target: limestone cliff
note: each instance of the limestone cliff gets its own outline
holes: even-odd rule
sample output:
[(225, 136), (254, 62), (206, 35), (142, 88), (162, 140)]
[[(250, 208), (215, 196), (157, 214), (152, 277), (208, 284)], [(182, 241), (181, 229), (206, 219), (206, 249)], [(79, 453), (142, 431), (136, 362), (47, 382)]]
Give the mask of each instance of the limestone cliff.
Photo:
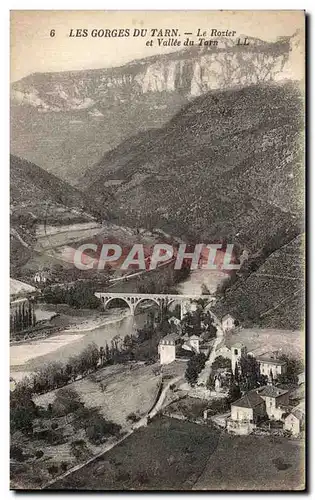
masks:
[(254, 84), (269, 81), (276, 81), (292, 77), (291, 64), (300, 49), (302, 41), (299, 33), (295, 33), (292, 37), (285, 37), (271, 43), (251, 38), (249, 46), (237, 46), (233, 40), (220, 40), (219, 47), (196, 47), (160, 56), (154, 56), (132, 62), (120, 67), (95, 70), (44, 74), (36, 73), (12, 84), (12, 99), (14, 103), (34, 106), (40, 111), (55, 111), (89, 109), (94, 113), (97, 106), (103, 107), (117, 101), (122, 102), (135, 99), (143, 93), (182, 92), (188, 97), (194, 97), (213, 89), (221, 89)]
[(266, 42), (255, 39), (249, 39), (250, 44), (246, 47), (237, 45), (229, 39), (221, 40), (217, 47), (193, 47), (170, 53), (136, 60), (120, 67), (53, 73), (35, 73), (13, 83), (11, 91), (11, 152), (32, 162), (75, 185), (87, 169), (97, 163), (104, 153), (114, 148), (130, 137), (147, 130), (160, 128), (194, 98), (212, 90), (223, 90), (300, 78), (298, 68), (303, 74), (304, 64), (300, 54), (303, 49), (303, 40), (299, 32), (290, 37), (282, 38), (274, 42)]

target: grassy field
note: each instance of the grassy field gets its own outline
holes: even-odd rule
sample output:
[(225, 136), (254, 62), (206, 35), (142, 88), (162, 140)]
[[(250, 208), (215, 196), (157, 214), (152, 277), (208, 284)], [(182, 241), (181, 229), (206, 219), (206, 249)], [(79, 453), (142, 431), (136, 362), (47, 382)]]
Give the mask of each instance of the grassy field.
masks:
[[(100, 412), (105, 418), (121, 425), (122, 432), (130, 430), (131, 423), (127, 418), (131, 413), (136, 414), (139, 418), (147, 413), (152, 407), (156, 399), (160, 382), (160, 376), (152, 372), (152, 365), (148, 366), (141, 364), (131, 364), (126, 366), (122, 365), (115, 365), (107, 367), (68, 386), (76, 390), (87, 408), (98, 407)], [(17, 459), (11, 471), (12, 487), (21, 488), (28, 488), (41, 487), (49, 481), (54, 475), (62, 473), (62, 465), (66, 464), (68, 468), (83, 462), (88, 457), (101, 453), (105, 447), (115, 442), (118, 437), (108, 437), (105, 443), (95, 444), (89, 441), (83, 429), (77, 429), (66, 419), (66, 423), (57, 419), (62, 439), (57, 443), (51, 443), (47, 440), (23, 435), (18, 431), (11, 436), (11, 445), (22, 449), (27, 458), (22, 461)], [(45, 408), (54, 401), (57, 390), (33, 398), (36, 404)], [(83, 440), (86, 445), (86, 457), (76, 457), (71, 450), (71, 441)], [(36, 454), (39, 450), (42, 454), (41, 458), (36, 459)], [(57, 471), (52, 474), (48, 471), (53, 466)]]
[[(115, 365), (107, 367), (81, 380), (75, 382), (69, 386), (76, 391), (87, 407), (99, 407), (104, 417), (119, 424), (124, 428), (128, 426), (126, 418), (129, 414), (135, 412), (140, 415), (143, 415), (149, 411), (155, 400), (160, 381), (160, 377), (154, 373), (152, 365), (148, 366), (141, 364), (132, 364), (128, 365)], [(54, 400), (56, 391), (53, 391), (33, 398), (37, 404), (45, 407)]]
[(162, 417), (155, 420), (146, 428), (140, 429), (115, 448), (85, 467), (53, 485), (50, 489), (78, 489), (101, 490), (148, 490), (161, 489), (166, 490), (191, 489), (202, 472), (210, 456), (215, 452), (219, 438), (219, 433), (215, 430), (208, 427)]
[(163, 417), (155, 420), (147, 427), (136, 432), (122, 443), (87, 466), (53, 485), (50, 489), (129, 490), (234, 490), (298, 490), (304, 488), (303, 469), (304, 471), (303, 448), (300, 441), (264, 436), (231, 436), (209, 427)]
[(231, 436), (223, 433), (215, 453), (208, 462), (203, 472), (192, 489), (199, 490), (214, 490), (218, 489), (227, 490), (302, 490), (304, 486), (304, 451), (301, 442), (286, 439), (267, 436)]
[(282, 353), (300, 358), (304, 358), (304, 333), (300, 331), (285, 330), (272, 328), (264, 328), (255, 327), (251, 328), (245, 328), (235, 333), (228, 334), (226, 344), (230, 346), (238, 342), (242, 342), (247, 348), (247, 352), (256, 351), (260, 353), (279, 350), (279, 354)]

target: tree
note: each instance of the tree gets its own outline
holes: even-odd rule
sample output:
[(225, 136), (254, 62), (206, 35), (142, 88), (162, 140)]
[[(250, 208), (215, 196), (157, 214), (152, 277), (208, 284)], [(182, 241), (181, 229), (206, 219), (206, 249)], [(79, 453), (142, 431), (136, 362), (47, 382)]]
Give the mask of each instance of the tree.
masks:
[(81, 375), (85, 375), (90, 372), (96, 370), (99, 361), (100, 355), (97, 345), (92, 341), (78, 356), (78, 368), (80, 371)]
[(256, 359), (249, 355), (243, 355), (240, 359), (240, 369), (239, 382), (241, 390), (248, 391), (255, 388), (259, 385), (261, 385), (261, 378), (260, 374), (259, 365)]
[(32, 399), (32, 391), (30, 387), (22, 382), (21, 382), (16, 385), (15, 390), (11, 392), (10, 397), (10, 429), (11, 433), (12, 433), (18, 430), (22, 431), (24, 433), (29, 433), (32, 429), (32, 425), (34, 420), (38, 415), (38, 408)]
[(118, 435), (120, 431), (121, 426), (105, 419), (100, 413), (98, 408), (91, 408), (81, 407), (76, 413), (76, 419), (74, 423), (75, 428), (78, 429), (83, 428), (90, 442), (94, 444), (99, 444), (104, 441), (105, 438), (111, 435)]
[(56, 394), (55, 398), (52, 404), (52, 413), (58, 416), (64, 416), (77, 411), (83, 407), (83, 403), (82, 403), (78, 394), (74, 389), (68, 387), (60, 389)]
[(231, 360), (228, 358), (224, 357), (220, 355), (221, 356), (216, 357), (212, 364), (212, 370), (215, 371), (219, 368), (231, 369)]
[(197, 353), (199, 354), (195, 354), (189, 359), (185, 373), (185, 377), (188, 382), (191, 386), (195, 385), (197, 381), (199, 373), (201, 372), (205, 365), (206, 358), (204, 354), (202, 353)]
[(239, 381), (239, 373), (238, 364), (237, 362), (235, 363), (234, 378), (235, 382), (238, 383)]
[(230, 405), (232, 403), (241, 397), (241, 392), (240, 388), (238, 384), (236, 384), (234, 380), (231, 380), (231, 382), (229, 390), (227, 397), (227, 401)]
[(274, 379), (272, 369), (270, 369), (269, 378), (272, 384), (273, 384)]
[(211, 294), (209, 288), (203, 283), (202, 282), (201, 288), (202, 294), (205, 295), (209, 295)]
[(84, 439), (81, 439), (73, 441), (72, 442), (70, 446), (71, 453), (79, 460), (83, 460), (87, 458), (88, 457), (90, 453), (87, 445)]
[(286, 372), (283, 374), (279, 375), (277, 379), (279, 383), (288, 384), (297, 384), (298, 382), (298, 375), (303, 369), (303, 365), (301, 361), (295, 358), (289, 357), (287, 354), (283, 354), (279, 356), (279, 360), (287, 362), (286, 363)]

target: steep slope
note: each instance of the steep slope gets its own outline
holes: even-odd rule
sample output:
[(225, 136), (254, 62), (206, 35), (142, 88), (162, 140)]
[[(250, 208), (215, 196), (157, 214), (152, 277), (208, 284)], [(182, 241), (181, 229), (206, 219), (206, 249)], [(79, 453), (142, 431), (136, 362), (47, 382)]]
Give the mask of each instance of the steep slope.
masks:
[(29, 210), (38, 218), (44, 219), (48, 209), (49, 212), (61, 213), (63, 209), (70, 213), (71, 209), (82, 209), (87, 208), (87, 204), (86, 197), (82, 193), (65, 182), (36, 165), (11, 154), (10, 159), (10, 201), (12, 209), (15, 213), (19, 210)]
[(245, 325), (259, 324), (264, 327), (271, 327), (295, 329), (300, 329), (304, 322), (304, 289), (305, 285), (303, 269), (305, 264), (304, 245), (304, 235), (300, 235), (270, 255), (261, 266), (247, 277), (241, 278), (229, 289), (224, 298), (216, 304), (215, 308), (217, 315), (222, 316), (227, 312), (234, 315)]
[(10, 221), (10, 240), (12, 273), (31, 257), (33, 247), (36, 243), (36, 229), (39, 224), (54, 224), (59, 225), (90, 221), (94, 218), (89, 214), (90, 203), (83, 194), (65, 182), (42, 169), (36, 165), (15, 156), (11, 155), (10, 160), (10, 208), (11, 212)]
[(132, 135), (164, 124), (191, 99), (211, 90), (232, 88), (270, 81), (281, 81), (292, 77), (291, 62), (303, 45), (302, 35), (297, 32), (291, 37), (282, 38), (273, 43), (251, 38), (249, 47), (236, 46), (235, 41), (220, 38), (218, 47), (194, 47), (176, 52), (133, 61), (121, 67), (57, 73), (36, 73), (13, 83), (11, 93), (12, 104), (11, 119), (11, 151), (40, 165), (44, 168), (75, 184), (86, 168), (96, 162), (104, 151), (110, 150)]
[(259, 85), (236, 90), (211, 92), (196, 99), (161, 129), (150, 131), (132, 138), (104, 156), (98, 164), (87, 172), (83, 182), (99, 203), (110, 200), (109, 209), (121, 222), (144, 226), (156, 226), (178, 235), (185, 235), (201, 241), (227, 239), (254, 250), (261, 246), (276, 233), (290, 233), (290, 237), (299, 234), (303, 217), (304, 187), (303, 144), (301, 133), (303, 126), (303, 102), (298, 84), (286, 83), (275, 85)]

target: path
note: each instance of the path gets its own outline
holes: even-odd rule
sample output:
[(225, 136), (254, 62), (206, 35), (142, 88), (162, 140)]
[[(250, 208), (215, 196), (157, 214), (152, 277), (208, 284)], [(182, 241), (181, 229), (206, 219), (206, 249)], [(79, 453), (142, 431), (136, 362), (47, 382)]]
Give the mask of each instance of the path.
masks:
[(148, 418), (153, 418), (162, 408), (171, 385), (177, 382), (183, 377), (179, 376), (170, 380), (166, 386), (163, 389), (153, 409), (146, 415), (133, 425), (130, 429), (125, 432), (127, 433), (117, 441), (105, 446), (102, 451), (87, 460), (83, 463), (78, 464), (59, 476), (54, 478), (44, 485), (41, 489), (45, 489), (58, 481), (63, 479), (73, 473), (79, 470), (103, 455), (122, 442), (131, 435), (132, 435), (134, 431), (142, 427), (147, 426), (148, 422)]
[(197, 385), (206, 385), (206, 383), (210, 375), (212, 365), (216, 357), (216, 350), (219, 344), (220, 344), (224, 337), (224, 332), (223, 332), (221, 324), (217, 317), (210, 311), (212, 317), (213, 317), (214, 321), (214, 325), (215, 325), (217, 329), (216, 338), (214, 343), (209, 357), (205, 364), (204, 368), (199, 375)]

